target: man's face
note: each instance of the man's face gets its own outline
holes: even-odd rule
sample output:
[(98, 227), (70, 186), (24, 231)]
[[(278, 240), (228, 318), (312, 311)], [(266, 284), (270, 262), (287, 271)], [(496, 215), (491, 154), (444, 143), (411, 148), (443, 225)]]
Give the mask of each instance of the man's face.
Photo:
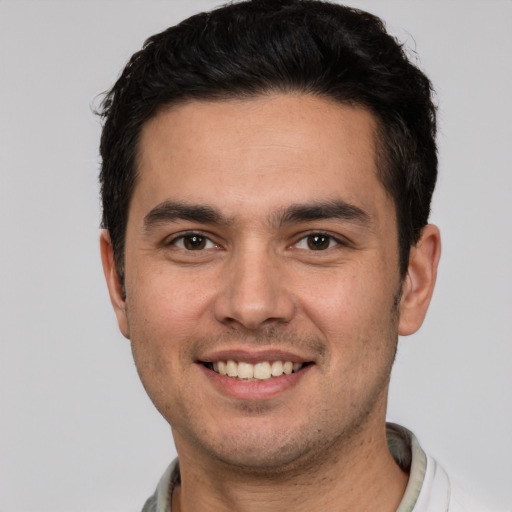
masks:
[[(333, 447), (383, 423), (389, 375), (396, 349), (400, 285), (395, 207), (377, 178), (375, 151), (375, 120), (366, 110), (308, 96), (276, 95), (240, 101), (192, 102), (164, 110), (143, 127), (139, 150), (139, 177), (130, 206), (126, 240), (126, 311), (118, 314), (123, 333), (131, 340), (136, 366), (148, 394), (171, 425), (180, 457), (189, 455), (250, 468), (275, 469), (331, 453)], [(249, 379), (220, 374), (224, 373), (257, 376)], [(288, 374), (290, 363), (299, 371)]]

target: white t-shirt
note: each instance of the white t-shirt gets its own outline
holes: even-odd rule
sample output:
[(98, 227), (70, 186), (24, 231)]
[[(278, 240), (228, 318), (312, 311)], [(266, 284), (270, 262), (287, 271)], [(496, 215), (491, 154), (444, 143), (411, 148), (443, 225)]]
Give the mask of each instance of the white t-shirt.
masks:
[[(388, 423), (387, 428), (388, 445), (393, 456), (400, 467), (409, 473), (409, 480), (404, 495), (396, 512), (496, 512), (479, 503), (451, 482), (449, 477), (436, 460), (425, 454), (415, 436), (408, 430), (396, 424)], [(143, 508), (142, 512), (171, 512), (170, 499), (173, 490), (180, 482), (179, 462), (176, 458), (166, 470), (159, 483), (153, 496), (149, 498)]]

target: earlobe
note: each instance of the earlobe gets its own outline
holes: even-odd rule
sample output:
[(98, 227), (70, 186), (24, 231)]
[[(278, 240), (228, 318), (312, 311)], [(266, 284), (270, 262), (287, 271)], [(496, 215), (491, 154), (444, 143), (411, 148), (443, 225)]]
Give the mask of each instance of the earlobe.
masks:
[(441, 250), (441, 243), (439, 229), (433, 225), (428, 225), (423, 228), (420, 239), (416, 245), (411, 248), (408, 271), (404, 281), (400, 306), (400, 316), (398, 328), (399, 334), (403, 336), (412, 334), (418, 330), (423, 322), (433, 293), (437, 275), (437, 271)]
[(112, 305), (117, 318), (120, 331), (127, 338), (129, 338), (129, 331), (127, 317), (126, 304), (122, 285), (120, 281), (115, 263), (113, 249), (109, 233), (107, 230), (102, 230), (100, 237), (100, 249), (103, 269)]

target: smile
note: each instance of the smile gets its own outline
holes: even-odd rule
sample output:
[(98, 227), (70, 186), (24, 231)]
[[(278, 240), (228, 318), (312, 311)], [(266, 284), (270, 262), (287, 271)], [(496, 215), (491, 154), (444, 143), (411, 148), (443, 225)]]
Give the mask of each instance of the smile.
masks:
[(309, 363), (294, 363), (290, 361), (264, 361), (253, 364), (241, 361), (230, 360), (221, 360), (209, 363), (202, 363), (209, 369), (221, 375), (239, 380), (254, 381), (262, 381), (298, 372)]

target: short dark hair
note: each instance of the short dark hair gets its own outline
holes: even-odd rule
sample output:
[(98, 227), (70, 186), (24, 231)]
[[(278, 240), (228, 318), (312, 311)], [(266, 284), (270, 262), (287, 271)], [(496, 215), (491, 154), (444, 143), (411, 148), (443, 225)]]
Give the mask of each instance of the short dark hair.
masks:
[(410, 247), (416, 244), (429, 216), (431, 199), (437, 177), (436, 110), (432, 100), (433, 92), (429, 79), (409, 60), (400, 43), (387, 33), (384, 24), (378, 17), (360, 10), (319, 0), (251, 0), (232, 3), (209, 12), (197, 14), (172, 27), (147, 39), (142, 49), (132, 56), (118, 80), (102, 101), (99, 114), (104, 118), (100, 149), (102, 160), (100, 178), (103, 209), (102, 227), (110, 232), (119, 279), (124, 282), (124, 247), (129, 206), (137, 179), (137, 152), (142, 126), (164, 106), (192, 100), (247, 98), (275, 92), (305, 93), (367, 108), (377, 119), (377, 161), (378, 177), (396, 206), (401, 276), (407, 272)]

